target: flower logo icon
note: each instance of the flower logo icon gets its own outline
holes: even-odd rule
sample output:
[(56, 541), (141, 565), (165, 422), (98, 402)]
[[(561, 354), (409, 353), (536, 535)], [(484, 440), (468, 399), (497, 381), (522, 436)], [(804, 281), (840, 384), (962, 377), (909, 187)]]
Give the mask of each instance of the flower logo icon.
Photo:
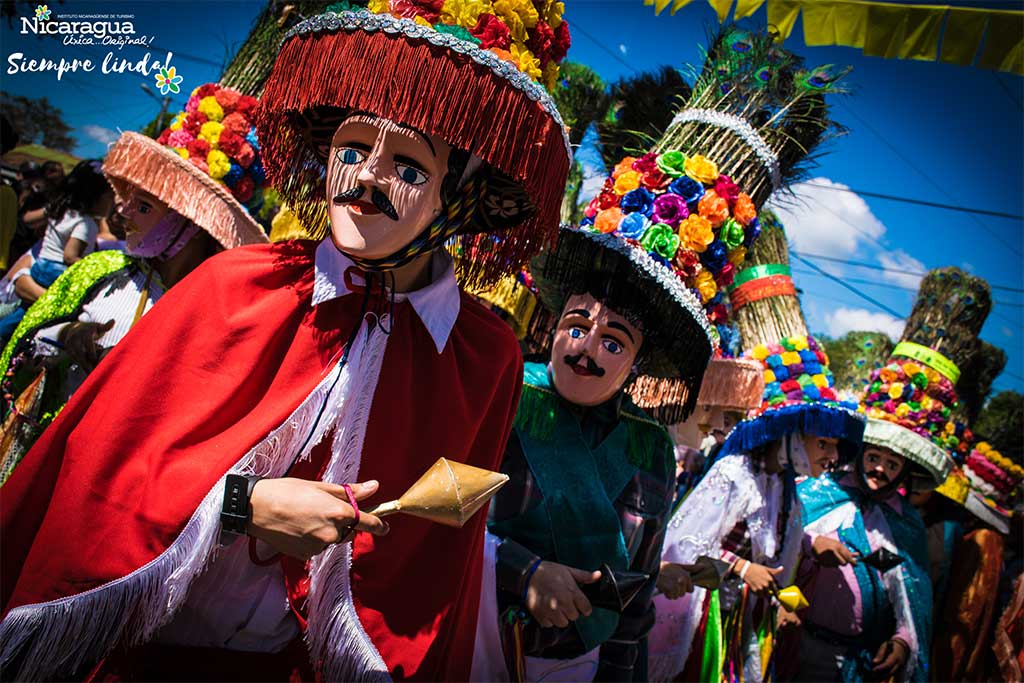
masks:
[(179, 94), (180, 90), (179, 85), (182, 81), (183, 77), (176, 74), (176, 67), (172, 67), (168, 68), (161, 68), (159, 72), (155, 76), (155, 83), (160, 91), (161, 95), (166, 95), (169, 93)]
[(35, 10), (35, 16), (38, 20), (47, 21), (50, 19), (51, 12), (47, 5), (38, 5)]

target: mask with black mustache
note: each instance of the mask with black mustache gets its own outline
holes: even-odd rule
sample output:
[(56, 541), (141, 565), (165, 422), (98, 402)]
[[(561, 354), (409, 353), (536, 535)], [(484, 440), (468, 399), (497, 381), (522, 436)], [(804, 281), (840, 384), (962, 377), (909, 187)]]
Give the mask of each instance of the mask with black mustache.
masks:
[[(371, 203), (383, 214), (394, 221), (399, 221), (399, 214), (386, 195), (375, 186), (371, 191)], [(333, 196), (333, 202), (336, 204), (344, 204), (351, 203), (360, 199), (366, 191), (361, 186), (357, 186)]]
[[(594, 360), (588, 356), (586, 358), (586, 369), (593, 375), (597, 377), (603, 377), (605, 374), (605, 370), (596, 364)], [(568, 365), (573, 366), (578, 365), (584, 357), (584, 354), (579, 354), (575, 355), (565, 355), (564, 360)]]

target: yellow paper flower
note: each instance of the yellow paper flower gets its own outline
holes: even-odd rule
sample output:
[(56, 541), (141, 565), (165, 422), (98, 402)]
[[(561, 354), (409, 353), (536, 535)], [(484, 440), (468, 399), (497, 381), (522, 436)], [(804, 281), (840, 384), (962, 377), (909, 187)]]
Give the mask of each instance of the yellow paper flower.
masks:
[(183, 126), (183, 122), (185, 119), (185, 113), (181, 112), (175, 116), (170, 125), (170, 130), (175, 131), (180, 130)]
[(428, 28), (433, 26), (430, 22), (420, 15), (416, 15), (414, 18), (414, 23), (424, 26), (428, 27)]
[(557, 87), (560, 73), (559, 65), (553, 61), (549, 61), (542, 69), (542, 83), (549, 93), (554, 93)]
[(988, 453), (993, 450), (990, 445), (986, 442), (980, 442), (975, 446), (975, 450), (982, 454)]
[(908, 377), (912, 377), (916, 375), (922, 371), (921, 367), (917, 364), (910, 362), (912, 363), (906, 363), (903, 367), (904, 372)]
[(896, 373), (892, 370), (886, 367), (880, 371), (880, 378), (884, 383), (888, 383), (893, 381), (896, 377)]
[(940, 378), (938, 372), (931, 368), (926, 366), (923, 371), (930, 384), (934, 383), (939, 382)]
[(216, 149), (218, 145), (220, 135), (223, 130), (223, 126), (220, 122), (209, 121), (201, 125), (199, 138), (207, 141), (211, 146), (211, 148)]
[(544, 0), (540, 13), (541, 18), (553, 29), (557, 28), (562, 22), (565, 9), (563, 2), (555, 0)]
[(716, 164), (702, 155), (696, 155), (688, 157), (684, 163), (684, 171), (686, 175), (695, 180), (704, 184), (713, 184), (719, 176), (719, 172)]
[(486, 0), (446, 0), (443, 6), (441, 14), (441, 23), (461, 26), (469, 30), (475, 27), (481, 14), (492, 13), (491, 3)]
[(518, 43), (513, 43), (511, 47), (511, 54), (519, 69), (528, 75), (534, 80), (539, 80), (541, 76), (541, 68), (539, 60), (525, 46)]
[(539, 18), (537, 10), (529, 0), (496, 0), (493, 4), (493, 12), (505, 21), (515, 42), (525, 43), (528, 39), (527, 30), (535, 27)]
[(955, 425), (951, 420), (944, 425), (944, 430), (946, 434), (955, 434)]
[(728, 262), (738, 268), (744, 263), (746, 255), (746, 247), (740, 246), (728, 252), (727, 257)]
[(183, 148), (171, 148), (181, 156), (181, 158), (187, 160), (189, 156), (187, 149)]
[(921, 398), (920, 404), (923, 411), (930, 411), (933, 406), (933, 400), (929, 396), (925, 395)]
[(794, 336), (789, 338), (789, 341), (793, 346), (796, 351), (808, 350), (808, 343), (806, 337), (800, 336)]
[(774, 372), (770, 369), (764, 369), (764, 380), (765, 384), (769, 384), (776, 381)]
[(213, 121), (220, 122), (224, 117), (224, 113), (223, 109), (214, 96), (210, 95), (201, 99), (198, 106), (198, 112), (204, 114), (209, 121)]
[(703, 253), (715, 238), (711, 223), (706, 219), (696, 214), (690, 214), (685, 220), (680, 222), (678, 230), (682, 247), (695, 252)]
[(208, 154), (207, 159), (207, 163), (211, 177), (218, 180), (224, 177), (230, 171), (231, 163), (229, 157), (223, 152), (219, 150), (211, 150)]
[(717, 285), (714, 280), (713, 276), (709, 271), (705, 270), (697, 275), (695, 282), (696, 287), (701, 295), (702, 303), (705, 303), (714, 297), (717, 292)]
[(823, 388), (827, 388), (829, 386), (828, 379), (825, 375), (821, 374), (812, 375), (812, 381), (819, 389)]
[(636, 189), (640, 186), (641, 176), (639, 172), (630, 170), (620, 175), (616, 180), (614, 186), (614, 191), (616, 194), (623, 195), (631, 191)]
[(375, 14), (383, 14), (388, 13), (390, 6), (388, 0), (369, 0), (367, 7), (369, 11)]
[(762, 344), (758, 344), (753, 348), (751, 352), (751, 356), (755, 359), (759, 361), (763, 361), (770, 355), (768, 350), (766, 346)]
[(900, 403), (896, 408), (895, 413), (898, 417), (902, 418), (907, 416), (910, 412), (910, 408), (908, 404), (904, 403)]
[(788, 366), (797, 364), (801, 362), (800, 356), (797, 352), (793, 351), (786, 351), (781, 354), (781, 359), (784, 365)]
[(890, 385), (888, 392), (889, 397), (894, 400), (898, 399), (902, 396), (903, 390), (903, 384), (899, 382), (895, 382)]

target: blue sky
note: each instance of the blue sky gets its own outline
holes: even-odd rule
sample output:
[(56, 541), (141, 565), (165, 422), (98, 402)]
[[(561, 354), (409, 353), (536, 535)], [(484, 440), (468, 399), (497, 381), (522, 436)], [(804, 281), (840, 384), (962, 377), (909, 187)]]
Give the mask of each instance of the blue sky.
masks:
[[(833, 114), (850, 132), (829, 145), (812, 175), (815, 183), (1015, 214), (1024, 214), (1024, 128), (1021, 124), (1024, 81), (1019, 77), (966, 67), (865, 57), (850, 48), (806, 48), (799, 23), (786, 44), (813, 64), (850, 64), (854, 68), (848, 79), (853, 94), (838, 99)], [(981, 336), (1008, 351), (1009, 364), (994, 386), (1024, 392), (1024, 281), (1021, 269), (1024, 235), (1020, 221), (924, 207), (819, 188), (802, 187), (797, 201), (781, 207), (792, 242), (803, 252), (915, 271), (947, 265), (960, 266), (1006, 289), (993, 290), (996, 303)], [(58, 37), (22, 36), (17, 25), (3, 28), (4, 67), (0, 87), (9, 92), (33, 97), (45, 95), (61, 108), (79, 143), (79, 156), (99, 156), (118, 130), (138, 129), (156, 116), (160, 106), (139, 87), (144, 82), (153, 90), (153, 75), (86, 73), (65, 74), (59, 83), (53, 73), (7, 74), (9, 54), (21, 51), (29, 58), (90, 58), (99, 63), (110, 48), (103, 46), (63, 46)], [(705, 2), (694, 2), (673, 16), (657, 16), (639, 0), (567, 2), (567, 17), (574, 31), (569, 58), (591, 66), (608, 81), (667, 63), (679, 67), (701, 61), (700, 47), (718, 23)], [(170, 112), (182, 109), (190, 89), (218, 77), (226, 58), (245, 37), (263, 2), (68, 2), (48, 5), (55, 16), (74, 13), (132, 14), (137, 33), (152, 36), (152, 59), (163, 59), (170, 49), (179, 74), (184, 77), (181, 94), (172, 98)], [(794, 275), (812, 331), (835, 334), (873, 326), (898, 336), (902, 317), (910, 312), (917, 278), (819, 260), (817, 264), (832, 275), (864, 281), (850, 284), (896, 313), (892, 315), (798, 263)], [(127, 46), (117, 54), (137, 60), (148, 50)], [(743, 24), (764, 26), (764, 8)]]

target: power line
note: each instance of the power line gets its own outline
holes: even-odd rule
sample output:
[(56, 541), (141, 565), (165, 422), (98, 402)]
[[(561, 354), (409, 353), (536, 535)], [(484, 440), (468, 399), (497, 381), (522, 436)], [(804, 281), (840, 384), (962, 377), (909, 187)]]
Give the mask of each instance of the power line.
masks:
[(610, 49), (602, 42), (598, 40), (582, 28), (578, 22), (574, 22), (571, 27), (573, 32), (581, 34), (592, 42), (599, 48), (618, 62), (635, 73), (640, 73), (636, 67), (622, 58), (622, 56)]
[[(928, 273), (913, 271), (907, 271), (888, 268), (874, 264), (857, 261), (843, 259), (805, 252), (798, 252), (803, 256), (842, 264), (867, 268), (880, 271), (924, 277)], [(994, 285), (989, 282), (989, 288), (1016, 293), (1024, 293), (1024, 289), (1011, 287), (1003, 285)], [(793, 254), (798, 254), (794, 250)]]
[[(913, 293), (919, 292), (918, 288), (907, 287), (888, 282), (882, 282), (875, 280), (871, 280), (846, 276), (843, 279), (848, 282), (873, 286), (885, 287), (889, 289), (895, 289)], [(993, 300), (993, 304), (1010, 307), (1019, 308), (1024, 308), (1024, 304)], [(792, 269), (794, 273), (809, 275), (819, 275), (813, 271), (796, 269)]]
[(828, 273), (809, 260), (791, 251), (791, 255), (807, 265), (825, 277), (839, 284), (863, 299), (873, 304), (877, 307), (899, 319), (905, 318), (905, 316), (852, 286), (841, 279)]
[(804, 184), (819, 188), (840, 192), (845, 192), (892, 201), (967, 213), (974, 215), (984, 215), (1020, 221), (1024, 221), (1024, 215), (993, 211), (975, 207), (969, 207), (947, 204), (924, 200), (898, 196), (864, 190), (826, 185), (810, 182)]
[[(840, 99), (840, 104), (866, 128), (888, 147), (902, 160), (944, 196), (948, 199), (952, 199), (948, 191), (917, 166), (914, 161), (905, 155), (893, 144), (847, 104)], [(983, 230), (987, 232), (1018, 256), (1022, 255), (1020, 250), (1005, 240), (1001, 235), (990, 228), (973, 213), (972, 218)]]

